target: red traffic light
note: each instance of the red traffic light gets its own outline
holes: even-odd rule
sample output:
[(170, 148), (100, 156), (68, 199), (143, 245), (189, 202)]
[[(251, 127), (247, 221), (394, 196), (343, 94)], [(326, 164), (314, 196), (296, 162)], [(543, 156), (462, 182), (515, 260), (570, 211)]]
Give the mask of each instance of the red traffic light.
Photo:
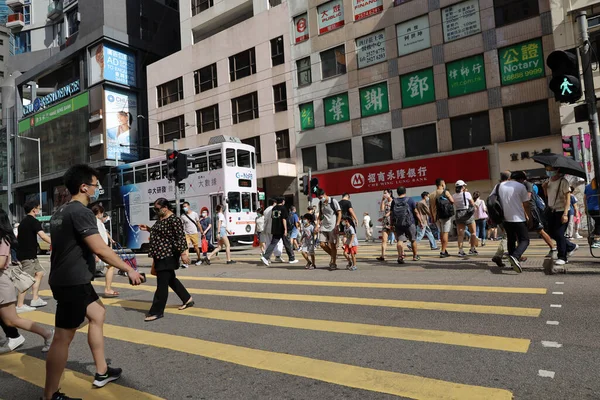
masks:
[(176, 159), (178, 155), (178, 152), (173, 150), (172, 149), (169, 153), (168, 151), (167, 157), (170, 159)]

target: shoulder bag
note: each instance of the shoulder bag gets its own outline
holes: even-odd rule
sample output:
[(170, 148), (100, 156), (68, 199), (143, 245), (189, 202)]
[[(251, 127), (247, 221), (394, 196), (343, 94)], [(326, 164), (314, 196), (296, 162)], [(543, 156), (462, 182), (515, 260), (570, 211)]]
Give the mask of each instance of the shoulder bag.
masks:
[(22, 270), (21, 265), (19, 264), (9, 270), (9, 277), (13, 283), (15, 287), (20, 293), (24, 293), (34, 285), (35, 279), (29, 274)]
[(475, 211), (474, 206), (467, 202), (466, 195), (465, 191), (464, 193), (463, 191), (463, 199), (464, 203), (467, 208), (462, 210), (457, 210), (456, 215), (456, 221), (460, 223), (464, 223), (473, 217)]

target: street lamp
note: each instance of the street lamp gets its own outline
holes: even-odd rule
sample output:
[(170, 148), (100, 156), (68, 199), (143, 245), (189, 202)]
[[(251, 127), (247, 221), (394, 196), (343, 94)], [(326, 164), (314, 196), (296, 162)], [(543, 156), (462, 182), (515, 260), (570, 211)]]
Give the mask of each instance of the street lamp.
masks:
[(24, 139), (37, 142), (38, 154), (38, 168), (39, 190), (40, 213), (42, 213), (42, 181), (41, 154), (41, 148), (40, 144), (41, 142), (39, 138), (28, 138), (30, 137), (12, 135), (13, 139), (15, 137), (22, 139)]

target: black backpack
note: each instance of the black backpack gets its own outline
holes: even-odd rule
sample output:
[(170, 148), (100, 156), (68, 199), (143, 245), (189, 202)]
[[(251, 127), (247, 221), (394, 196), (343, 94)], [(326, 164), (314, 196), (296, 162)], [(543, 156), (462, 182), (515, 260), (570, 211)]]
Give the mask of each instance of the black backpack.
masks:
[(412, 211), (408, 202), (407, 198), (397, 198), (393, 200), (391, 213), (394, 226), (399, 227), (408, 227), (414, 224), (414, 220), (412, 216)]
[(486, 204), (488, 209), (488, 213), (489, 217), (494, 224), (498, 225), (504, 222), (504, 213), (499, 194), (499, 190), (500, 184), (498, 184), (492, 192), (486, 201)]
[(448, 219), (453, 216), (455, 212), (453, 204), (450, 201), (445, 195), (446, 190), (436, 197), (436, 209), (437, 219)]

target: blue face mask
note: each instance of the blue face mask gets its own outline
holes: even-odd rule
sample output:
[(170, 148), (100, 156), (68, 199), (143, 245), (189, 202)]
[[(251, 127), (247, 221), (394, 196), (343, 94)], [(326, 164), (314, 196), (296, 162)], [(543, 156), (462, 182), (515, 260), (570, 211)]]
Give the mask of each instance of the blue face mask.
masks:
[(188, 207), (184, 207), (183, 209), (186, 213), (187, 211), (188, 213), (189, 209)]
[(546, 171), (546, 175), (549, 177), (553, 177), (556, 176), (557, 172), (558, 171)]
[(100, 193), (101, 186), (99, 186), (95, 188), (95, 190), (94, 194), (89, 196), (90, 200), (90, 203), (93, 203), (97, 201), (99, 197)]

